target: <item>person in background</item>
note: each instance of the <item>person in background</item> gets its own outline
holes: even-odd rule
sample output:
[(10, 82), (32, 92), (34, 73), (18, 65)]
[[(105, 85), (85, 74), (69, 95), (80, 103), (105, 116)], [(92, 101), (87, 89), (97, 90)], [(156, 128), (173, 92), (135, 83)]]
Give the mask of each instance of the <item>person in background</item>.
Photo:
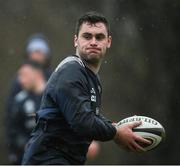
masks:
[[(37, 62), (41, 68), (41, 72), (43, 73), (44, 79), (46, 82), (48, 80), (52, 72), (52, 70), (50, 66), (51, 64), (52, 55), (51, 54), (51, 50), (49, 45), (48, 40), (43, 34), (38, 33), (31, 36), (27, 42), (25, 54), (24, 59), (24, 61), (28, 61), (35, 64)], [(7, 143), (8, 149), (10, 150), (9, 153), (8, 157), (11, 164), (16, 164), (20, 163), (16, 157), (14, 158), (10, 151), (14, 148), (10, 145), (10, 141), (8, 140), (12, 139), (10, 135), (9, 134), (9, 129), (11, 123), (11, 119), (8, 117), (12, 117), (15, 107), (17, 107), (13, 104), (16, 103), (16, 97), (20, 94), (24, 94), (24, 90), (27, 91), (27, 89), (26, 84), (23, 84), (23, 81), (19, 81), (22, 80), (18, 78), (19, 76), (19, 72), (12, 81), (9, 94), (7, 97), (6, 101), (5, 110), (5, 120)], [(36, 94), (26, 93), (27, 97), (27, 98), (31, 98), (36, 104), (38, 106), (40, 102), (40, 98), (38, 94)], [(31, 101), (29, 105), (28, 107), (31, 107)], [(24, 67), (20, 67), (23, 68), (24, 71)], [(29, 77), (29, 76), (30, 75), (26, 76)]]
[(37, 111), (39, 108), (42, 95), (42, 93), (44, 90), (46, 82), (46, 80), (44, 76), (43, 69), (42, 65), (41, 65), (36, 62), (31, 61), (27, 61), (22, 64), (22, 65), (19, 70), (17, 75), (17, 79), (21, 85), (23, 89), (15, 95), (12, 105), (11, 113), (8, 115), (7, 128), (8, 144), (9, 156), (9, 160), (11, 164), (20, 164), (22, 159), (22, 156), (24, 152), (24, 148), (36, 123), (35, 120), (35, 115)]
[[(28, 39), (26, 48), (25, 53), (24, 60), (29, 60), (37, 62), (41, 64), (44, 68), (44, 73), (46, 80), (48, 80), (52, 72), (52, 70), (50, 66), (51, 64), (52, 55), (51, 54), (51, 50), (49, 45), (48, 40), (43, 34), (39, 33), (33, 35)], [(14, 97), (18, 92), (22, 90), (22, 87), (17, 79), (17, 77), (15, 77), (15, 78), (12, 82), (12, 84), (10, 90), (8, 98), (7, 96), (6, 108), (7, 110), (11, 109), (11, 102), (12, 102)]]

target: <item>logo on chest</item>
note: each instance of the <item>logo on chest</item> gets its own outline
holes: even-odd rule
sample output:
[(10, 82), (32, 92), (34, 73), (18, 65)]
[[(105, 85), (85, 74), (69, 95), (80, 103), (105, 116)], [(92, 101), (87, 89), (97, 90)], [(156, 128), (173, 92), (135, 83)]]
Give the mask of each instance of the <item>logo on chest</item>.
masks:
[(96, 102), (96, 93), (94, 89), (95, 88), (91, 88), (91, 92), (90, 90), (91, 96), (91, 100), (92, 102)]

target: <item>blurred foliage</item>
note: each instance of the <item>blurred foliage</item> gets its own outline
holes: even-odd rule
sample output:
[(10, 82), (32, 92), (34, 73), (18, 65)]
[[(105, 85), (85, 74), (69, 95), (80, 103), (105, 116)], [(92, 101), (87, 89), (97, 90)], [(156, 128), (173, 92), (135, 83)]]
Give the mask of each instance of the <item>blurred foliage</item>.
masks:
[(7, 164), (6, 149), (4, 138), (4, 108), (5, 102), (12, 79), (21, 64), (25, 52), (26, 40), (32, 34), (38, 32), (42, 32), (49, 38), (52, 49), (53, 60), (52, 63), (53, 68), (68, 54), (74, 53), (73, 42), (74, 28), (77, 17), (90, 10), (95, 10), (103, 13), (110, 20), (113, 40), (112, 48), (109, 50), (100, 72), (103, 88), (103, 110), (106, 116), (114, 121), (118, 121), (123, 118), (134, 115), (142, 115), (149, 116), (161, 122), (165, 127), (167, 134), (166, 141), (156, 149), (145, 154), (137, 154), (125, 152), (117, 147), (113, 142), (101, 143), (101, 152), (95, 161), (88, 161), (89, 164), (180, 164), (180, 160), (178, 152), (180, 145), (180, 130), (179, 126), (180, 112), (180, 75), (179, 48), (180, 24), (179, 20), (180, 8), (180, 0), (174, 0), (100, 0), (96, 1), (84, 0), (28, 0), (0, 0), (0, 19), (1, 23), (0, 30), (0, 74), (1, 78), (0, 85), (1, 98), (0, 103), (1, 118), (0, 135), (0, 164)]

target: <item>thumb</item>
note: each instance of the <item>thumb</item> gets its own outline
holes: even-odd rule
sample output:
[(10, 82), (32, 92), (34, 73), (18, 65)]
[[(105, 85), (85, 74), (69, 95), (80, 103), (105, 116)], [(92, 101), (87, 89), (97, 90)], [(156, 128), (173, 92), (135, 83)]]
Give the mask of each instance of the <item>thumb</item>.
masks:
[(137, 127), (142, 124), (142, 121), (134, 121), (136, 122), (132, 122), (130, 125), (131, 130), (132, 129), (136, 127)]

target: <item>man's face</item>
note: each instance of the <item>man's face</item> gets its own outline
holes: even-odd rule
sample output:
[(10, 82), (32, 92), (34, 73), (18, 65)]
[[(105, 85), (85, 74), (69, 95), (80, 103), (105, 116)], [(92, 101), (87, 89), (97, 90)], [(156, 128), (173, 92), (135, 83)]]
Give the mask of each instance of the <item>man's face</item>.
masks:
[(108, 33), (105, 24), (100, 22), (93, 24), (86, 22), (81, 25), (81, 27), (78, 36), (75, 35), (74, 41), (74, 45), (76, 48), (77, 53), (87, 62), (91, 64), (95, 64), (99, 63), (104, 56), (106, 52), (107, 48), (109, 48), (111, 45), (111, 36), (108, 36)]
[(34, 87), (36, 77), (36, 73), (35, 69), (33, 69), (30, 65), (26, 64), (24, 65), (19, 69), (18, 74), (18, 79), (23, 88), (25, 88), (27, 90), (32, 90)]
[(47, 56), (43, 54), (43, 53), (39, 51), (35, 51), (33, 52), (29, 55), (29, 59), (33, 61), (35, 61), (41, 64), (45, 64), (47, 59), (46, 57)]

